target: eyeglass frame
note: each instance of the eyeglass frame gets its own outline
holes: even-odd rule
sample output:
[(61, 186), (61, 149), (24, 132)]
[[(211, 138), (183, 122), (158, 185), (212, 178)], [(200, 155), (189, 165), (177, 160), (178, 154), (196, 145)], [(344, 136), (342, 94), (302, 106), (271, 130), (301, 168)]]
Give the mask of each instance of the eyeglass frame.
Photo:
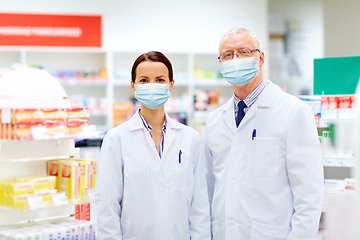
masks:
[[(234, 59), (235, 54), (237, 57), (238, 58), (239, 58), (238, 53), (240, 51), (236, 51), (234, 55), (234, 52), (230, 52), (232, 53), (232, 58), (227, 61), (229, 61), (233, 59)], [(259, 53), (262, 52), (258, 49), (254, 49), (252, 50), (248, 50), (250, 54), (251, 53), (258, 51)], [(225, 55), (223, 54), (222, 54), (218, 56), (218, 60), (222, 60), (220, 59), (221, 55)], [(244, 50), (239, 50), (242, 51), (246, 51)]]

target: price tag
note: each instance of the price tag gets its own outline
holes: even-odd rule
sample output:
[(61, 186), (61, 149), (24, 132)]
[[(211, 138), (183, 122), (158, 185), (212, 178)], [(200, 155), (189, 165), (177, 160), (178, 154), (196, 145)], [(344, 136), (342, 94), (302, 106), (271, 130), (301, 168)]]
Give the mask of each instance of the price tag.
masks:
[(95, 189), (87, 189), (87, 194), (89, 198), (90, 201), (93, 202), (102, 200), (101, 197), (101, 196), (100, 192)]
[(62, 206), (69, 205), (69, 201), (68, 200), (65, 192), (62, 192), (58, 193), (52, 194), (52, 199), (54, 207), (58, 207)]
[(48, 140), (49, 138), (49, 136), (47, 128), (43, 126), (32, 126), (31, 128), (31, 132), (34, 140)]
[(96, 126), (94, 125), (82, 125), (81, 128), (82, 128), (82, 132), (86, 134), (87, 133), (91, 133), (96, 131)]
[(335, 163), (333, 158), (323, 158), (323, 165), (326, 166), (335, 166)]
[(45, 207), (43, 200), (43, 197), (41, 196), (30, 196), (32, 197), (27, 197), (28, 207), (29, 205), (29, 210), (33, 210), (42, 209)]
[(11, 122), (11, 109), (2, 109), (1, 112), (1, 123), (4, 124), (10, 124)]

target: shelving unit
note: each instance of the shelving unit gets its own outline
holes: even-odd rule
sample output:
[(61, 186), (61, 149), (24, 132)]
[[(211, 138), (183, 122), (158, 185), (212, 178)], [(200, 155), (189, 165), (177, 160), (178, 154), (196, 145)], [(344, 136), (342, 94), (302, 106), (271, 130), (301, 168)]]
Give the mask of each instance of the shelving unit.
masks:
[[(40, 67), (48, 71), (57, 70), (71, 70), (95, 68), (106, 68), (108, 77), (106, 81), (98, 82), (82, 82), (75, 79), (69, 79), (60, 82), (70, 98), (94, 98), (101, 99), (106, 102), (106, 111), (101, 113), (94, 112), (90, 114), (90, 122), (96, 125), (99, 130), (107, 131), (111, 129), (113, 125), (112, 120), (112, 103), (119, 101), (128, 101), (134, 98), (130, 86), (131, 79), (130, 74), (132, 65), (135, 60), (142, 52), (128, 51), (106, 51), (101, 49), (83, 48), (42, 48), (32, 47), (16, 48), (2, 47), (0, 50), (0, 76), (4, 74), (6, 70), (20, 66), (29, 66)], [(172, 63), (174, 72), (175, 86), (171, 97), (178, 97), (185, 93), (189, 93), (191, 110), (187, 111), (188, 117), (188, 124), (192, 126), (194, 111), (194, 95), (197, 90), (220, 90), (225, 99), (232, 97), (232, 88), (226, 81), (219, 77), (220, 66), (217, 58), (217, 53), (191, 52), (162, 52), (169, 58)]]
[[(74, 156), (74, 143), (73, 139), (62, 139), (60, 140), (24, 141), (9, 141), (1, 140), (0, 163), (0, 181), (4, 181), (13, 180), (15, 176), (32, 175), (39, 174), (46, 175), (47, 173), (46, 167), (47, 165), (46, 161), (54, 159), (65, 159)], [(59, 207), (42, 209), (30, 211), (23, 211), (2, 207), (0, 209), (0, 229), (8, 226), (27, 223), (60, 218), (67, 217), (74, 213), (74, 205), (68, 205)]]

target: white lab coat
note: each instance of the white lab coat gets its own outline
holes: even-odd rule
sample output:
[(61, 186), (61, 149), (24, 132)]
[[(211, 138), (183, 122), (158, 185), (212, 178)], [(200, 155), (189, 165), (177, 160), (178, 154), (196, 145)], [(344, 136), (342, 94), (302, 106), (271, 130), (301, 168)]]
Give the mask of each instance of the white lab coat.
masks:
[[(212, 215), (212, 232), (214, 240), (293, 240), (316, 239), (322, 207), (324, 191), (323, 168), (318, 136), (313, 113), (308, 105), (295, 97), (281, 91), (277, 86), (270, 82), (253, 105), (246, 114), (238, 128), (236, 129), (234, 111), (234, 100), (232, 99), (209, 115), (207, 121), (205, 143), (205, 154), (207, 169), (207, 176)], [(252, 141), (252, 135), (256, 128), (256, 137)]]
[[(101, 151), (101, 158), (98, 169), (97, 189), (108, 198), (99, 203), (99, 212), (97, 221), (98, 227), (98, 240), (105, 240), (188, 240), (211, 240), (210, 225), (210, 212), (206, 185), (205, 168), (200, 147), (201, 143), (198, 133), (193, 129), (179, 123), (167, 116), (167, 124), (162, 159), (160, 159), (153, 140), (144, 126), (137, 112), (130, 120), (113, 129), (107, 133), (104, 139)], [(179, 154), (182, 150), (181, 163), (179, 163)]]

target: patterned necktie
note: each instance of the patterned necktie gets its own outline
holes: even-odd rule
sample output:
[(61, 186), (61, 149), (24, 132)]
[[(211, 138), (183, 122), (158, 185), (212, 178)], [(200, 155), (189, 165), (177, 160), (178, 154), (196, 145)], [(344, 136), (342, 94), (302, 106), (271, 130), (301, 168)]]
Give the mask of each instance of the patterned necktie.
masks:
[(238, 127), (240, 123), (245, 115), (244, 111), (242, 110), (247, 107), (245, 103), (243, 102), (245, 101), (240, 101), (238, 104), (238, 113), (235, 119), (236, 121), (236, 126)]

